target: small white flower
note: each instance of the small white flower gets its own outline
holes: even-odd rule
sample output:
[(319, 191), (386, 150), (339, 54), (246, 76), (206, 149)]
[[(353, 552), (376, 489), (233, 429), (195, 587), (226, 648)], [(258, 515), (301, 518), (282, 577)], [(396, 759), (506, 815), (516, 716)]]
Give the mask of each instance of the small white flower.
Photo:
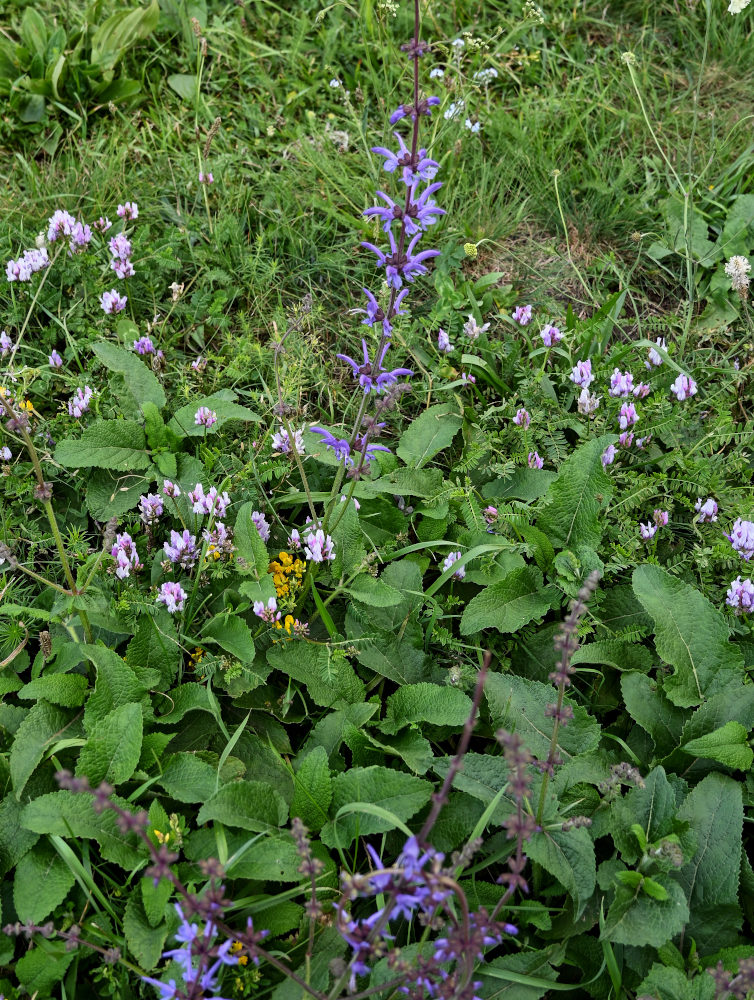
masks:
[(341, 86), (341, 82), (338, 78), (334, 78), (330, 80), (329, 85), (332, 89), (336, 89), (340, 87)]
[(749, 4), (752, 0), (730, 0), (728, 11), (734, 15), (742, 12)]
[(731, 279), (731, 289), (739, 293), (746, 290), (750, 282), (749, 274), (751, 271), (751, 265), (747, 257), (740, 255), (735, 255), (726, 263), (724, 269), (726, 275)]
[(473, 123), (468, 117), (465, 121), (465, 127), (473, 133), (478, 133), (482, 127), (480, 122)]
[(443, 79), (445, 74), (444, 75), (444, 70), (438, 67), (434, 67), (429, 74), (430, 79)]

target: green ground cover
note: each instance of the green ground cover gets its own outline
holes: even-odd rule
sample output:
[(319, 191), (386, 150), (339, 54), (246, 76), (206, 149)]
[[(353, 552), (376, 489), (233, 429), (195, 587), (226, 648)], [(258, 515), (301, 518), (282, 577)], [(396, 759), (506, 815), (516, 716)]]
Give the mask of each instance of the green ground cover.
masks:
[[(418, 131), (437, 167), (439, 217), (419, 245), (440, 250), (412, 284), (384, 366), (411, 370), (383, 393), (363, 392), (352, 371), (384, 345), (379, 324), (362, 326), (365, 286), (388, 312), (392, 294), (364, 241), (386, 246), (385, 232), (364, 214), (380, 189), (398, 201), (406, 190), (371, 149), (412, 135), (410, 116), (391, 126), (387, 117), (412, 94), (413, 3), (157, 0), (149, 3), (7, 0), (0, 15), (0, 251), (8, 280), (0, 275), (0, 695), (0, 992), (6, 997), (293, 997), (388, 996), (529, 999), (558, 996), (689, 998), (746, 996), (754, 953), (752, 811), (754, 490), (752, 484), (754, 329), (747, 280), (754, 253), (754, 7), (731, 14), (722, 0), (525, 4), (495, 0), (422, 1), (421, 93), (440, 98)], [(203, 925), (221, 878), (225, 887), (211, 959), (223, 941), (235, 941), (217, 986), (189, 984), (179, 956), (162, 957), (186, 926), (174, 903)], [(409, 834), (448, 856), (411, 868)], [(386, 905), (392, 939), (365, 922)], [(365, 967), (355, 966), (353, 934), (365, 932)], [(404, 913), (395, 891), (415, 899)]]

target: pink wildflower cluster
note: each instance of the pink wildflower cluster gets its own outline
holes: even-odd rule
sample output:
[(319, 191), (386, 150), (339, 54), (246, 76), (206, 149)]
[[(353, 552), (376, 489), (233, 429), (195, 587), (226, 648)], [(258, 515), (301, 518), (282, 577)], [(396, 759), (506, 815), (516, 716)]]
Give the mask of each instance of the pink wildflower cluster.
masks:
[(87, 384), (84, 389), (78, 388), (73, 396), (68, 402), (68, 411), (70, 416), (80, 419), (83, 414), (88, 411), (90, 402), (94, 394), (92, 389)]
[(188, 492), (188, 498), (192, 505), (193, 513), (223, 517), (227, 511), (230, 504), (230, 499), (227, 491), (220, 494), (214, 485), (205, 493), (201, 483), (197, 483), (194, 490)]
[(304, 540), (305, 545), (304, 549), (307, 560), (317, 563), (321, 563), (324, 561), (331, 561), (335, 559), (334, 542), (330, 535), (325, 535), (322, 529), (314, 530), (310, 529)]

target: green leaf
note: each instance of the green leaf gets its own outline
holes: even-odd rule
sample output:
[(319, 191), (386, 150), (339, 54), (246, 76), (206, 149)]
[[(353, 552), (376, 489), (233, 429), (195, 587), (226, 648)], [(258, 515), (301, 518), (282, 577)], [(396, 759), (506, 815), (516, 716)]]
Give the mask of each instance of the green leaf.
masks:
[(67, 468), (95, 467), (119, 471), (147, 469), (151, 464), (151, 460), (146, 450), (146, 442), (143, 429), (138, 423), (128, 420), (98, 420), (84, 429), (79, 439), (68, 438), (59, 442), (54, 453), (54, 461)]
[(666, 901), (669, 897), (668, 890), (658, 882), (648, 876), (643, 878), (641, 885), (643, 891), (652, 898), (661, 901)]
[(387, 734), (396, 733), (404, 726), (422, 722), (432, 725), (462, 727), (467, 720), (472, 710), (471, 698), (456, 688), (427, 683), (420, 683), (402, 687), (387, 698), (387, 717), (380, 727)]
[(482, 491), (484, 498), (502, 500), (519, 499), (527, 502), (531, 502), (546, 494), (551, 484), (557, 477), (557, 473), (546, 470), (523, 468), (516, 470), (511, 476), (485, 484)]
[(147, 690), (134, 671), (115, 651), (102, 646), (87, 645), (80, 647), (82, 651), (95, 665), (97, 672), (95, 687), (86, 704), (84, 718), (85, 727), (89, 732), (95, 724), (110, 713), (113, 708), (139, 701)]
[(617, 639), (601, 639), (581, 646), (572, 656), (571, 661), (572, 665), (587, 664), (605, 664), (621, 671), (639, 671), (643, 673), (648, 673), (653, 665), (653, 658), (649, 650), (643, 646)]
[(50, 997), (53, 986), (63, 978), (75, 955), (74, 951), (64, 951), (65, 945), (56, 943), (45, 948), (35, 947), (26, 952), (15, 965), (14, 972), (30, 996), (39, 997)]
[(743, 821), (742, 785), (730, 778), (714, 772), (706, 776), (688, 795), (678, 812), (678, 818), (689, 823), (698, 845), (695, 854), (680, 871), (678, 878), (685, 892), (690, 911), (687, 934), (695, 939), (700, 954), (708, 954), (738, 942), (738, 929), (743, 921), (738, 901), (738, 889), (741, 861)]
[[(135, 834), (124, 835), (118, 828), (116, 814), (109, 809), (97, 815), (93, 808), (93, 797), (90, 793), (73, 794), (65, 789), (40, 796), (24, 807), (21, 816), (21, 823), (27, 829), (35, 833), (56, 835), (64, 838), (79, 837), (96, 840), (103, 860), (110, 861), (131, 872), (137, 867), (142, 859), (137, 850), (137, 839)], [(112, 800), (123, 809), (130, 809), (130, 803), (115, 796)]]
[(118, 517), (137, 506), (141, 495), (146, 494), (155, 478), (152, 468), (143, 474), (128, 473), (123, 475), (118, 475), (106, 469), (94, 469), (90, 475), (86, 488), (86, 501), (88, 510), (96, 520), (106, 521), (113, 517)]
[(38, 700), (43, 699), (51, 704), (63, 707), (78, 707), (84, 704), (88, 682), (86, 677), (80, 674), (46, 674), (29, 682), (18, 691), (18, 697), (23, 700)]
[(618, 886), (614, 899), (608, 911), (600, 938), (614, 943), (640, 947), (647, 945), (658, 948), (681, 932), (689, 919), (689, 909), (682, 887), (668, 876), (657, 876), (656, 886), (665, 892), (665, 899), (653, 898), (640, 887)]
[(494, 628), (503, 633), (516, 632), (533, 620), (544, 616), (559, 600), (557, 590), (550, 585), (544, 586), (541, 572), (535, 567), (527, 566), (512, 571), (504, 580), (486, 587), (469, 602), (463, 614), (460, 627), (461, 634), (466, 635), (487, 628)]
[(365, 480), (360, 483), (357, 492), (359, 496), (367, 497), (376, 496), (383, 493), (402, 496), (413, 496), (425, 499), (436, 496), (442, 488), (443, 480), (441, 470), (435, 469), (416, 470), (401, 467), (375, 480)]
[(332, 798), (332, 785), (328, 757), (324, 748), (320, 746), (315, 748), (304, 758), (294, 776), (295, 793), (291, 806), (291, 816), (298, 816), (313, 833), (317, 833), (328, 819), (328, 812)]
[(731, 685), (721, 692), (705, 701), (705, 703), (695, 710), (683, 729), (683, 740), (677, 742), (686, 742), (706, 735), (730, 721), (738, 722), (748, 731), (754, 729), (754, 685), (750, 683), (743, 685)]
[(180, 802), (189, 803), (205, 802), (216, 792), (217, 770), (193, 753), (179, 752), (168, 757), (157, 783), (163, 787), (170, 796)]
[[(428, 802), (432, 792), (431, 783), (417, 777), (376, 765), (364, 768), (357, 767), (336, 776), (333, 781), (332, 821), (327, 823), (321, 832), (320, 838), (327, 847), (335, 847), (338, 843), (344, 848), (349, 847), (357, 837), (389, 831), (412, 817)], [(361, 803), (379, 807), (386, 815), (377, 816), (357, 809)], [(354, 806), (356, 811), (346, 811), (338, 817), (339, 810)]]
[(172, 74), (167, 77), (167, 84), (182, 98), (193, 103), (197, 95), (197, 78), (195, 74)]
[(748, 744), (747, 739), (747, 730), (739, 722), (731, 721), (709, 734), (689, 741), (682, 747), (683, 752), (691, 756), (710, 759), (717, 761), (728, 767), (738, 770), (748, 771), (754, 759), (754, 752)]
[(680, 743), (683, 726), (688, 713), (669, 702), (658, 682), (642, 673), (628, 672), (621, 675), (621, 691), (626, 709), (631, 717), (652, 737), (658, 756), (664, 756)]
[(205, 802), (197, 817), (197, 823), (201, 824), (213, 820), (243, 829), (258, 832), (265, 832), (277, 829), (285, 824), (288, 816), (288, 808), (282, 796), (268, 784), (257, 781), (240, 781), (226, 785)]
[[(526, 746), (536, 758), (544, 760), (548, 755), (553, 729), (553, 720), (545, 716), (546, 706), (555, 702), (555, 692), (551, 685), (508, 674), (488, 674), (485, 691), (493, 725), (517, 732)], [(558, 749), (565, 763), (576, 755), (587, 753), (598, 746), (601, 734), (598, 722), (589, 716), (583, 707), (575, 704), (566, 697), (563, 702), (573, 709), (574, 716), (565, 727), (560, 727), (558, 735)]]
[(162, 950), (168, 933), (168, 927), (164, 922), (155, 927), (150, 924), (140, 899), (136, 894), (131, 893), (126, 904), (123, 925), (127, 945), (145, 971), (151, 971), (159, 962), (162, 954)]
[[(262, 419), (254, 412), (235, 402), (237, 394), (228, 388), (207, 396), (199, 397), (179, 409), (168, 423), (168, 428), (180, 437), (203, 437), (205, 433), (212, 434), (216, 433), (226, 424), (232, 421), (258, 422)], [(202, 405), (217, 414), (217, 421), (209, 428), (195, 424), (195, 414)]]
[(132, 669), (157, 670), (161, 674), (160, 690), (166, 690), (176, 679), (182, 660), (182, 652), (173, 618), (167, 613), (159, 613), (142, 615), (139, 619), (135, 635), (126, 647), (126, 662)]
[(302, 684), (310, 698), (319, 706), (329, 707), (342, 703), (354, 703), (364, 701), (364, 686), (341, 651), (333, 652), (328, 645), (298, 641), (282, 641), (274, 644), (267, 652), (267, 661), (273, 669), (278, 670)]
[(689, 585), (674, 578), (659, 566), (645, 565), (634, 570), (632, 581), (635, 594), (655, 622), (655, 647), (659, 656), (676, 670), (664, 682), (665, 693), (673, 704), (683, 707), (694, 706), (741, 679), (743, 674), (743, 657), (739, 648), (729, 641), (730, 630), (723, 615), (700, 593)]
[(229, 613), (221, 613), (210, 620), (208, 624), (203, 628), (201, 635), (203, 640), (208, 640), (215, 643), (235, 657), (244, 665), (253, 662), (255, 650), (254, 642), (249, 626), (241, 618), (233, 616)]
[(13, 794), (9, 794), (0, 801), (0, 876), (10, 871), (17, 865), (20, 860), (34, 845), (40, 839), (37, 835), (23, 828), (21, 821), (22, 806)]
[(170, 694), (171, 700), (170, 711), (159, 717), (160, 723), (170, 725), (181, 721), (189, 711), (203, 711), (214, 715), (214, 709), (211, 703), (207, 687), (195, 682), (188, 682), (172, 690)]
[(140, 757), (143, 733), (142, 710), (140, 705), (131, 703), (116, 707), (93, 726), (87, 743), (81, 750), (76, 770), (76, 776), (86, 776), (93, 787), (104, 781), (116, 785), (128, 780), (136, 768)]
[(358, 512), (353, 504), (349, 502), (345, 511), (337, 510), (335, 516), (340, 518), (332, 532), (333, 540), (335, 544), (335, 558), (330, 565), (332, 575), (336, 580), (349, 577), (363, 567), (366, 557), (366, 550)]
[(41, 923), (66, 897), (75, 881), (74, 873), (54, 850), (47, 845), (37, 845), (19, 861), (15, 874), (13, 888), (14, 903), (19, 919), (23, 922)]
[(402, 433), (396, 452), (406, 465), (419, 469), (438, 453), (450, 445), (454, 437), (462, 426), (463, 418), (457, 411), (457, 406), (452, 403), (440, 403), (430, 407), (417, 417)]
[(596, 885), (596, 863), (593, 843), (589, 834), (583, 827), (565, 832), (555, 829), (536, 833), (527, 841), (526, 854), (531, 860), (539, 864), (554, 876), (573, 900), (575, 912), (573, 918), (578, 919), (584, 911)]
[(236, 546), (235, 567), (242, 574), (251, 573), (257, 581), (267, 579), (272, 588), (272, 580), (268, 573), (270, 556), (251, 517), (254, 507), (253, 503), (249, 502), (242, 505), (238, 513), (234, 530), (234, 542)]
[(110, 370), (122, 375), (129, 390), (137, 404), (142, 407), (146, 403), (153, 403), (159, 410), (166, 405), (165, 392), (157, 378), (153, 373), (140, 359), (138, 355), (108, 342), (100, 342), (92, 345), (92, 350), (99, 360)]
[(597, 550), (601, 539), (605, 511), (612, 495), (612, 483), (601, 462), (601, 456), (608, 445), (616, 440), (615, 435), (607, 434), (578, 446), (561, 466), (556, 479), (551, 485), (544, 500), (544, 508), (538, 519), (537, 527), (546, 533), (555, 547), (573, 549), (582, 546)]
[(401, 603), (403, 599), (401, 592), (392, 587), (382, 579), (377, 579), (366, 572), (356, 577), (348, 587), (344, 588), (344, 593), (356, 600), (374, 607), (390, 607)]
[(92, 37), (90, 62), (102, 73), (112, 70), (120, 60), (125, 52), (138, 40), (146, 38), (156, 29), (159, 18), (159, 7), (158, 0), (152, 0), (148, 7), (137, 7), (131, 10), (120, 11), (110, 16), (97, 28)]
[(69, 713), (44, 701), (39, 701), (29, 712), (17, 730), (9, 758), (10, 773), (12, 785), (16, 798), (20, 800), (24, 787), (48, 749), (52, 748), (58, 741), (70, 735), (70, 728), (76, 724)]
[[(714, 1000), (719, 995), (711, 976), (704, 972), (689, 980), (686, 970), (686, 960), (681, 957), (681, 968), (669, 967), (664, 964), (655, 963), (646, 977), (635, 989), (636, 996), (656, 997), (660, 1000)], [(670, 946), (665, 945), (661, 952), (666, 952)]]
[(634, 787), (624, 797), (615, 799), (610, 805), (610, 831), (614, 842), (626, 864), (635, 864), (641, 855), (638, 841), (632, 827), (639, 824), (648, 843), (653, 843), (672, 832), (676, 806), (675, 794), (662, 767), (655, 767), (644, 780), (644, 787)]

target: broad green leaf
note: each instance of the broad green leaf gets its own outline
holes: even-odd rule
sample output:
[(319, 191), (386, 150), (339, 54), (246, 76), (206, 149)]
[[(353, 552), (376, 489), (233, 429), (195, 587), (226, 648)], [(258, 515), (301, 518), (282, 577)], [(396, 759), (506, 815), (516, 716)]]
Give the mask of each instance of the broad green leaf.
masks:
[(163, 922), (155, 927), (150, 924), (138, 895), (131, 893), (126, 904), (123, 927), (128, 946), (144, 970), (151, 971), (159, 962), (168, 932), (167, 924)]
[(95, 468), (90, 475), (86, 488), (86, 501), (88, 510), (96, 520), (104, 522), (113, 517), (119, 517), (137, 506), (141, 495), (148, 493), (155, 477), (153, 468), (141, 473), (128, 472), (119, 475), (106, 469)]
[(324, 748), (320, 746), (315, 748), (304, 758), (294, 776), (295, 793), (291, 806), (291, 815), (299, 817), (313, 833), (317, 833), (328, 819), (328, 812), (332, 797), (332, 785), (328, 757)]
[(613, 801), (610, 807), (610, 832), (616, 846), (621, 853), (622, 860), (629, 865), (635, 864), (641, 857), (639, 843), (631, 828), (635, 824), (640, 825), (648, 842), (652, 843), (673, 832), (673, 821), (676, 810), (675, 794), (662, 767), (655, 767), (644, 780), (644, 787), (634, 787), (624, 796)]
[(46, 752), (59, 741), (77, 733), (76, 722), (69, 713), (44, 701), (39, 701), (29, 712), (17, 730), (9, 758), (10, 776), (16, 798), (20, 800), (24, 787)]
[(743, 821), (742, 785), (730, 778), (714, 772), (706, 776), (688, 795), (678, 812), (678, 818), (688, 822), (697, 842), (696, 853), (680, 871), (678, 877), (689, 903), (690, 917), (686, 933), (695, 939), (700, 954), (708, 954), (738, 942), (737, 931), (743, 922), (738, 900), (738, 889), (741, 861)]
[(586, 442), (577, 447), (561, 466), (557, 477), (552, 483), (544, 500), (544, 506), (536, 526), (546, 533), (555, 547), (572, 549), (582, 546), (597, 550), (601, 539), (604, 514), (612, 495), (612, 483), (601, 462), (601, 456), (608, 445), (616, 440), (615, 435), (609, 434)]
[(12, 793), (0, 800), (0, 876), (4, 875), (15, 867), (23, 856), (30, 850), (39, 839), (38, 835), (31, 832), (24, 828), (21, 823), (21, 813), (23, 807)]
[(356, 646), (358, 659), (361, 664), (376, 673), (398, 684), (410, 684), (423, 681), (430, 675), (430, 660), (424, 650), (403, 639), (381, 635), (375, 638), (360, 638)]
[[(636, 997), (655, 997), (664, 1000), (714, 1000), (719, 995), (711, 976), (704, 971), (689, 980), (686, 968), (686, 960), (681, 956), (682, 967), (669, 967), (665, 964), (655, 963), (646, 977), (635, 989)], [(738, 963), (727, 968), (735, 969)], [(661, 950), (663, 954), (669, 946)]]
[(88, 682), (86, 677), (80, 674), (44, 674), (23, 686), (18, 692), (18, 697), (23, 700), (34, 700), (43, 699), (51, 704), (63, 707), (79, 707), (84, 703)]
[(423, 723), (432, 725), (462, 727), (469, 717), (472, 707), (471, 699), (464, 693), (456, 688), (427, 683), (404, 686), (387, 698), (387, 717), (380, 727), (386, 734), (395, 733), (408, 724)]
[(391, 607), (399, 604), (404, 600), (401, 592), (390, 586), (385, 580), (376, 578), (367, 573), (363, 573), (356, 577), (347, 588), (344, 588), (344, 592), (353, 599), (374, 607)]
[(167, 77), (167, 83), (178, 95), (184, 99), (192, 102), (196, 99), (197, 93), (197, 78), (195, 74), (172, 74)]
[(268, 573), (270, 556), (251, 517), (254, 507), (253, 503), (249, 502), (242, 505), (238, 513), (234, 530), (234, 542), (236, 546), (235, 565), (236, 569), (242, 574), (251, 573), (256, 580), (267, 579), (272, 588), (272, 579)]
[(680, 743), (682, 730), (688, 713), (669, 702), (657, 680), (652, 679), (645, 674), (631, 671), (621, 675), (621, 690), (626, 709), (631, 717), (651, 736), (659, 756), (664, 756)]
[(659, 656), (676, 671), (664, 681), (664, 691), (671, 702), (681, 707), (693, 706), (720, 692), (731, 683), (741, 682), (743, 672), (743, 657), (739, 648), (729, 641), (730, 630), (723, 615), (696, 589), (672, 576), (659, 566), (645, 565), (634, 570), (632, 581), (635, 594), (655, 622), (655, 647)]
[(488, 499), (501, 500), (517, 499), (530, 502), (547, 493), (550, 486), (557, 477), (557, 473), (546, 470), (523, 468), (516, 470), (511, 476), (485, 484), (482, 490), (483, 496)]
[(255, 649), (251, 631), (245, 621), (228, 613), (221, 613), (213, 618), (204, 627), (201, 634), (203, 639), (212, 641), (235, 657), (244, 665), (253, 662)]
[[(93, 808), (93, 796), (88, 793), (75, 794), (64, 790), (41, 795), (23, 808), (20, 821), (26, 829), (35, 833), (56, 835), (64, 838), (77, 837), (95, 840), (103, 860), (110, 861), (131, 872), (139, 865), (141, 858), (137, 850), (137, 839), (135, 834), (124, 835), (118, 828), (116, 814), (109, 809), (97, 815)], [(131, 804), (114, 796), (113, 800), (122, 808), (131, 809)]]
[[(545, 716), (545, 708), (556, 700), (556, 693), (552, 686), (510, 674), (488, 674), (485, 691), (493, 726), (515, 731), (520, 735), (525, 745), (537, 759), (547, 759), (553, 730), (553, 719)], [(558, 735), (558, 749), (564, 762), (568, 762), (573, 756), (586, 753), (596, 748), (600, 740), (600, 728), (598, 722), (589, 716), (583, 707), (572, 702), (566, 697), (563, 702), (572, 707), (574, 716), (565, 727), (560, 727)]]
[(158, 0), (152, 0), (148, 7), (139, 6), (131, 9), (114, 13), (99, 26), (92, 36), (90, 63), (102, 73), (112, 70), (117, 64), (125, 52), (138, 40), (146, 38), (156, 29), (159, 18), (159, 7)]
[(341, 507), (336, 510), (334, 517), (338, 519), (336, 525), (332, 530), (332, 535), (335, 546), (335, 558), (330, 564), (332, 574), (335, 579), (348, 578), (364, 566), (366, 558), (366, 550), (365, 543), (358, 513), (354, 504), (349, 503), (344, 511)]
[[(393, 829), (413, 816), (428, 802), (432, 792), (431, 783), (417, 777), (377, 765), (364, 768), (356, 767), (336, 776), (333, 781), (333, 798), (330, 813), (333, 818), (321, 831), (320, 839), (327, 847), (333, 847), (338, 843), (344, 848), (349, 847), (357, 837), (383, 832)], [(377, 806), (388, 815), (378, 816), (357, 809), (359, 804)], [(348, 806), (355, 807), (355, 811), (345, 812), (338, 817), (338, 811)]]
[(649, 650), (644, 646), (616, 639), (602, 639), (585, 644), (575, 651), (571, 658), (572, 665), (587, 664), (605, 664), (621, 671), (639, 671), (643, 673), (648, 673), (653, 665), (653, 658)]
[(565, 832), (555, 829), (535, 833), (526, 843), (526, 855), (533, 861), (539, 864), (554, 876), (573, 900), (576, 920), (582, 914), (596, 886), (596, 864), (593, 841), (585, 828), (579, 828)]
[(462, 425), (463, 419), (452, 402), (432, 405), (416, 418), (402, 433), (396, 452), (406, 465), (419, 469), (443, 449), (449, 446)]
[(686, 742), (706, 735), (732, 721), (740, 723), (747, 731), (754, 729), (754, 684), (733, 684), (707, 700), (698, 708), (693, 713), (683, 729), (683, 738), (681, 742)]
[(754, 759), (754, 753), (748, 743), (746, 728), (738, 722), (730, 721), (720, 728), (704, 736), (690, 740), (682, 747), (683, 752), (694, 757), (712, 759), (728, 767), (738, 770), (748, 771)]
[(354, 703), (363, 701), (364, 685), (340, 650), (333, 652), (328, 645), (298, 641), (278, 641), (267, 651), (267, 660), (270, 665), (304, 686), (307, 694), (318, 706), (330, 707), (340, 703)]
[(240, 781), (226, 785), (204, 803), (197, 817), (197, 823), (201, 824), (213, 820), (246, 830), (261, 832), (276, 830), (285, 824), (288, 816), (288, 808), (282, 796), (269, 785), (258, 781)]
[[(237, 394), (229, 389), (223, 389), (209, 396), (199, 397), (179, 409), (168, 423), (168, 428), (180, 437), (203, 437), (205, 433), (214, 434), (226, 424), (232, 421), (259, 422), (261, 418), (254, 412), (235, 402)], [(209, 429), (195, 423), (195, 415), (199, 408), (205, 406), (217, 415), (217, 420)]]
[(157, 783), (164, 788), (170, 796), (180, 802), (189, 803), (206, 802), (217, 790), (217, 770), (204, 760), (198, 757), (194, 753), (180, 752), (168, 757)]
[(80, 438), (68, 438), (59, 442), (54, 453), (54, 461), (67, 468), (77, 468), (92, 467), (121, 471), (144, 470), (151, 466), (151, 460), (146, 450), (146, 442), (143, 428), (133, 420), (98, 420), (85, 428)]
[(159, 716), (159, 722), (163, 724), (174, 724), (182, 720), (189, 711), (203, 711), (214, 715), (214, 709), (210, 701), (209, 692), (206, 686), (195, 682), (189, 682), (174, 689), (170, 692), (170, 710), (163, 715)]
[(126, 662), (133, 669), (158, 670), (161, 676), (159, 690), (167, 690), (174, 681), (178, 673), (183, 655), (173, 618), (167, 613), (143, 614), (139, 619), (135, 635), (126, 647)]
[(418, 470), (406, 468), (397, 468), (391, 472), (375, 480), (364, 480), (359, 484), (358, 495), (362, 497), (376, 496), (383, 493), (401, 496), (413, 496), (426, 499), (437, 495), (442, 488), (443, 480), (441, 471), (437, 469), (428, 469)]
[[(501, 824), (515, 807), (513, 801), (507, 793), (506, 788), (510, 772), (504, 757), (470, 752), (464, 758), (463, 768), (457, 773), (453, 783), (454, 788), (483, 803), (487, 806), (497, 799), (497, 805), (490, 818), (492, 823)], [(437, 758), (433, 761), (432, 768), (442, 779), (446, 777), (452, 757)]]
[(89, 732), (97, 722), (109, 714), (114, 708), (131, 703), (138, 703), (147, 690), (134, 671), (116, 652), (103, 646), (88, 645), (80, 648), (95, 665), (97, 672), (95, 687), (86, 704), (84, 718), (85, 727)]
[(551, 585), (544, 586), (541, 572), (535, 567), (528, 566), (512, 571), (504, 580), (487, 587), (471, 600), (464, 611), (460, 627), (461, 634), (466, 635), (487, 628), (494, 628), (503, 633), (516, 632), (534, 619), (542, 617), (553, 607), (557, 605), (559, 599), (557, 590)]
[(659, 875), (654, 878), (667, 895), (666, 899), (653, 898), (639, 886), (635, 889), (628, 886), (618, 885), (614, 899), (607, 913), (601, 938), (614, 943), (639, 947), (647, 945), (658, 948), (679, 934), (684, 928), (689, 918), (689, 908), (682, 887), (668, 876)]
[(110, 370), (122, 375), (129, 390), (137, 404), (141, 406), (145, 403), (153, 403), (159, 410), (166, 405), (165, 392), (154, 373), (142, 362), (138, 355), (109, 342), (100, 342), (93, 345), (92, 349), (97, 358)]
[(76, 879), (73, 872), (54, 849), (45, 844), (36, 846), (19, 861), (15, 874), (13, 888), (14, 904), (19, 918), (23, 923), (28, 921), (39, 924), (65, 899)]
[(132, 703), (119, 706), (97, 721), (92, 727), (86, 744), (81, 750), (76, 770), (77, 776), (86, 776), (93, 787), (104, 781), (116, 785), (128, 780), (134, 772), (140, 757), (143, 733), (142, 710), (139, 704)]
[(66, 951), (63, 942), (55, 944), (46, 948), (36, 947), (29, 950), (15, 963), (14, 972), (30, 996), (39, 997), (52, 997), (52, 987), (62, 979), (75, 956), (75, 951)]
[(309, 753), (315, 746), (323, 746), (329, 758), (342, 744), (346, 733), (352, 728), (361, 729), (378, 710), (378, 706), (372, 702), (348, 705), (327, 714), (314, 725), (303, 748), (302, 753)]

